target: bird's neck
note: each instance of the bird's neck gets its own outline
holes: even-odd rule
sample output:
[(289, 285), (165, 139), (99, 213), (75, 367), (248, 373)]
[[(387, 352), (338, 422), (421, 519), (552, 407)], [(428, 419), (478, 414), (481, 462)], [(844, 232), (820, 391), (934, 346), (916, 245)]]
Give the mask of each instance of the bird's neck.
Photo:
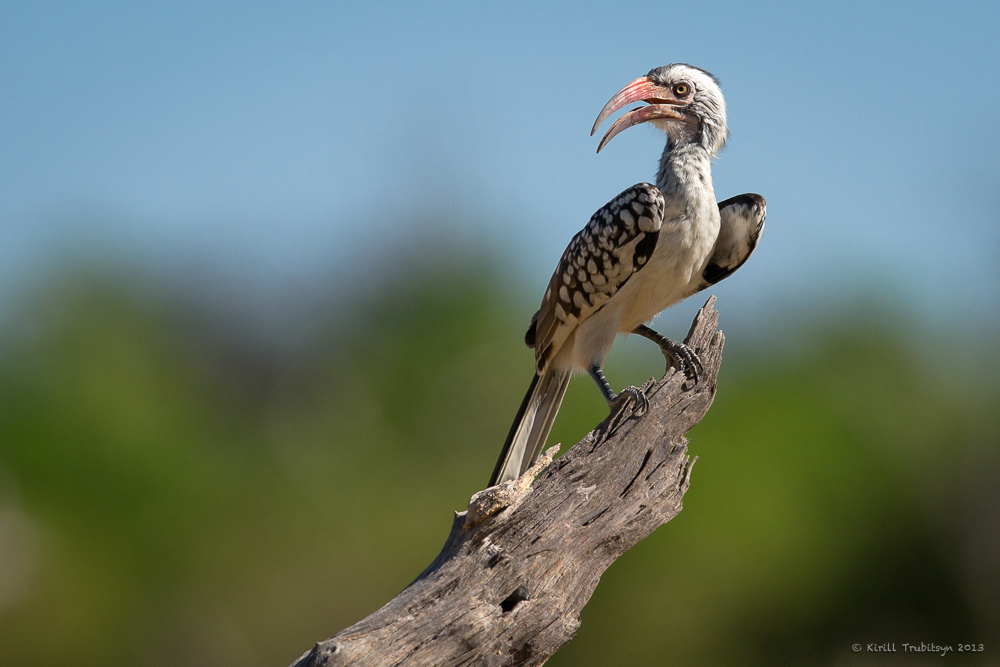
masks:
[(711, 175), (711, 164), (712, 156), (701, 144), (694, 142), (678, 144), (669, 139), (661, 157), (656, 182), (657, 187), (667, 199), (680, 198), (688, 200), (699, 195), (710, 195), (714, 200), (714, 192)]

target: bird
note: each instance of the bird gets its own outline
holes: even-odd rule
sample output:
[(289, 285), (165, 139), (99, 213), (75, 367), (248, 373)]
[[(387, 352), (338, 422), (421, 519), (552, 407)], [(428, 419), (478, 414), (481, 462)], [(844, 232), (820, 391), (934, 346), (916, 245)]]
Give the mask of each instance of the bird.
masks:
[(643, 391), (630, 386), (617, 395), (603, 374), (603, 362), (619, 334), (636, 334), (658, 343), (667, 361), (696, 383), (701, 363), (695, 351), (656, 332), (648, 323), (664, 309), (726, 278), (743, 265), (757, 245), (767, 216), (764, 197), (750, 192), (717, 203), (710, 166), (728, 139), (726, 104), (717, 78), (707, 71), (681, 62), (657, 67), (628, 83), (607, 102), (595, 121), (591, 135), (617, 110), (639, 101), (647, 104), (628, 111), (612, 124), (597, 146), (598, 154), (620, 131), (649, 122), (667, 135), (654, 183), (640, 183), (628, 188), (596, 212), (565, 249), (525, 335), (525, 344), (535, 352), (535, 373), (510, 430), (488, 486), (519, 478), (539, 456), (561, 405), (572, 374), (586, 372), (593, 378), (613, 413), (629, 401), (639, 416), (649, 407)]

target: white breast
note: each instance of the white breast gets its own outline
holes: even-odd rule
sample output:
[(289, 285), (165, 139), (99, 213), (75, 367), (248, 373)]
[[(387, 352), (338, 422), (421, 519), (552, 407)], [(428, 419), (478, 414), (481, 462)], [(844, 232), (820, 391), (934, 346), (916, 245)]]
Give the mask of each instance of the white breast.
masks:
[(667, 308), (697, 291), (702, 279), (702, 274), (710, 256), (719, 233), (719, 216), (718, 209), (713, 199), (711, 208), (704, 206), (693, 215), (683, 217), (670, 221), (664, 221), (655, 250), (649, 264), (633, 276), (621, 291), (625, 305), (618, 329), (618, 333), (629, 333), (641, 324), (645, 323)]
[(697, 291), (702, 279), (702, 274), (712, 251), (719, 232), (719, 213), (713, 194), (709, 205), (703, 205), (678, 217), (663, 222), (655, 250), (647, 265), (635, 273), (615, 296), (608, 300), (603, 308), (581, 323), (560, 351), (555, 361), (555, 366), (576, 371), (585, 371), (595, 362), (602, 364), (618, 333), (629, 333), (641, 324), (648, 322), (663, 310)]

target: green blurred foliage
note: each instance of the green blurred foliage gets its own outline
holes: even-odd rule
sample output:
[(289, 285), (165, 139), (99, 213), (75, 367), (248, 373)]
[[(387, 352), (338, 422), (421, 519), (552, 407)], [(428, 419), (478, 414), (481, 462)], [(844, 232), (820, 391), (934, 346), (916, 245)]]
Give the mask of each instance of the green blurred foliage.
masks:
[[(318, 304), (315, 329), (294, 346), (263, 345), (223, 308), (143, 284), (136, 275), (109, 279), (70, 275), (30, 294), (0, 341), (0, 665), (286, 665), (310, 646), (373, 612), (409, 583), (438, 552), (456, 511), (484, 484), (532, 370), (531, 354), (521, 345), (525, 300), (487, 274), (416, 263), (355, 301)], [(891, 659), (850, 651), (854, 642), (987, 642), (981, 665), (995, 659), (1000, 618), (998, 452), (1000, 397), (988, 374), (969, 367), (939, 372), (948, 352), (907, 336), (906, 322), (840, 311), (816, 326), (776, 323), (776, 329), (800, 326), (796, 346), (730, 344), (715, 406), (690, 435), (697, 460), (683, 513), (612, 565), (584, 612), (579, 635), (550, 661), (552, 665), (659, 665), (893, 664)], [(604, 417), (604, 403), (586, 378), (574, 381), (551, 440), (572, 443)], [(608, 362), (612, 382), (639, 382), (663, 367), (657, 352), (629, 343)], [(919, 664), (929, 656), (894, 655), (899, 664)]]

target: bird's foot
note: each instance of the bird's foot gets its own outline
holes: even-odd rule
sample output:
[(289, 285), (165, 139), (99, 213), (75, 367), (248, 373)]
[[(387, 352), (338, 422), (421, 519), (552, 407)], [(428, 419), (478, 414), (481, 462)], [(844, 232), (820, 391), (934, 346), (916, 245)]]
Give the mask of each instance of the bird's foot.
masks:
[(631, 415), (639, 417), (645, 414), (649, 408), (649, 401), (644, 390), (634, 386), (630, 386), (626, 388), (611, 401), (609, 405), (611, 413), (613, 414), (631, 409)]
[(590, 373), (600, 389), (609, 407), (610, 413), (605, 432), (605, 437), (616, 430), (623, 423), (631, 417), (641, 417), (649, 410), (649, 402), (646, 392), (652, 385), (651, 381), (639, 388), (634, 386), (626, 387), (621, 393), (616, 395), (605, 377), (603, 371), (597, 363), (590, 367)]
[(699, 382), (700, 373), (704, 371), (704, 366), (697, 353), (688, 345), (664, 338), (665, 344), (660, 345), (668, 364), (683, 373), (687, 379), (695, 383)]
[(665, 357), (668, 367), (672, 367), (683, 373), (687, 379), (697, 383), (701, 372), (704, 370), (704, 366), (696, 352), (686, 344), (673, 341), (646, 325), (640, 325), (633, 332), (657, 343)]
[(651, 381), (641, 388), (632, 386), (628, 387), (608, 401), (610, 414), (602, 430), (601, 440), (605, 439), (615, 432), (623, 424), (632, 417), (641, 417), (647, 413), (649, 408), (649, 400), (645, 391), (652, 385)]

